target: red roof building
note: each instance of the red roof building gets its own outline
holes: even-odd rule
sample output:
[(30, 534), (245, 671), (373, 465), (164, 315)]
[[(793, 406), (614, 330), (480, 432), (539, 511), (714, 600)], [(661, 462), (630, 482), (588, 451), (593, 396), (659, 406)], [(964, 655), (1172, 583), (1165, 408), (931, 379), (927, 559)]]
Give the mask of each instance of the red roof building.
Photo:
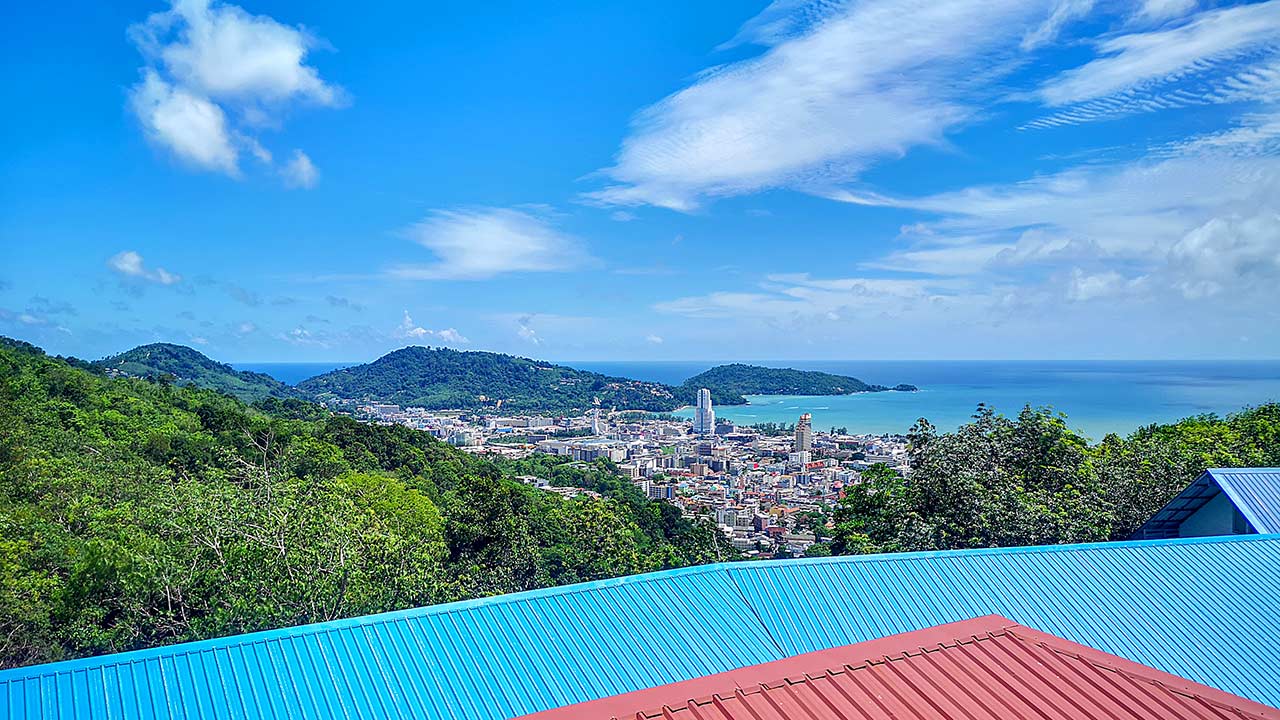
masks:
[(798, 656), (718, 674), (526, 715), (522, 720), (654, 719), (675, 720), (850, 720), (911, 719), (1002, 720), (1018, 718), (1053, 720), (1095, 719), (1162, 720), (1177, 718), (1280, 720), (1279, 710), (990, 615)]

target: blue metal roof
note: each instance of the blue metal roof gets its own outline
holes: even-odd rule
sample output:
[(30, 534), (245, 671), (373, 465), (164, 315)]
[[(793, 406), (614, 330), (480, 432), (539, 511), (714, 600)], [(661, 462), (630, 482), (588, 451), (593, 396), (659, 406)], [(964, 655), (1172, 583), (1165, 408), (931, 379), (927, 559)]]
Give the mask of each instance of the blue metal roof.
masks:
[(1147, 521), (1132, 535), (1136, 539), (1158, 539), (1178, 537), (1181, 524), (1219, 494), (1224, 493), (1245, 518), (1254, 532), (1266, 534), (1280, 532), (1280, 468), (1216, 468), (1207, 470)]
[(1216, 468), (1206, 471), (1219, 485), (1258, 533), (1280, 533), (1280, 468)]
[(797, 654), (991, 613), (1273, 706), (1280, 706), (1280, 558), (1280, 536), (1255, 536), (849, 557), (711, 565), (0, 672), (0, 718), (409, 718), (494, 720), (742, 667)]

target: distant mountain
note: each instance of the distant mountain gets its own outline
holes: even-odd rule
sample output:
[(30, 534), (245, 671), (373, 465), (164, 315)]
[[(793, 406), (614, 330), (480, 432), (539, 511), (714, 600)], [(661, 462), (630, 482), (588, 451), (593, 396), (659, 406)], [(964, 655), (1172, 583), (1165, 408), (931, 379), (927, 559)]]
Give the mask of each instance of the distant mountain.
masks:
[(689, 398), (700, 388), (709, 388), (716, 404), (738, 404), (744, 395), (842, 395), (865, 392), (877, 392), (889, 390), (914, 391), (917, 387), (904, 384), (890, 388), (885, 386), (868, 384), (856, 378), (820, 372), (766, 367), (741, 364), (729, 364), (715, 367), (686, 380), (681, 387), (681, 396)]
[(172, 376), (178, 383), (222, 392), (251, 403), (270, 398), (303, 398), (304, 394), (266, 374), (236, 370), (229, 365), (217, 362), (190, 347), (166, 343), (155, 343), (140, 346), (128, 351), (93, 362), (94, 366), (107, 373), (150, 378)]
[[(694, 403), (699, 387), (710, 388), (716, 405), (744, 405), (748, 394), (832, 395), (889, 390), (885, 386), (869, 385), (855, 378), (824, 373), (733, 364), (715, 367), (675, 387), (659, 383), (603, 375), (543, 361), (503, 354), (414, 346), (392, 352), (371, 363), (337, 370), (302, 381), (296, 389), (319, 401), (385, 402), (436, 409), (484, 409), (518, 412), (564, 412), (589, 410), (598, 403), (600, 407), (664, 412)], [(914, 390), (914, 386), (904, 385), (893, 389)]]
[(395, 351), (367, 364), (334, 371), (302, 381), (297, 388), (318, 400), (340, 399), (385, 402), (436, 409), (498, 409), (515, 412), (526, 411), (564, 412), (591, 409), (598, 398), (600, 406), (666, 412), (683, 404), (672, 387), (658, 383), (613, 377), (522, 357), (494, 353), (414, 346)]

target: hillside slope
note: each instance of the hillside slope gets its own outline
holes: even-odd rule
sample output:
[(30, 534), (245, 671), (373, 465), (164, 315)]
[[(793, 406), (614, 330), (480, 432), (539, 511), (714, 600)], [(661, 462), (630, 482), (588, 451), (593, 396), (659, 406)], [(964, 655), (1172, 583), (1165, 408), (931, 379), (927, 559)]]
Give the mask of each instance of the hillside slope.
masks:
[[(103, 376), (24, 344), (0, 343), (0, 668), (287, 626), (641, 572), (736, 557), (712, 525), (685, 519), (673, 505), (649, 500), (605, 462), (583, 465), (545, 456), (514, 467), (474, 458), (409, 427), (368, 425), (312, 407), (308, 420), (276, 415), (212, 391), (135, 378)], [(567, 498), (522, 484), (511, 475), (534, 473), (556, 484), (593, 488), (606, 496)]]
[(607, 376), (541, 361), (502, 354), (413, 346), (394, 351), (371, 363), (335, 371), (302, 381), (297, 388), (320, 400), (339, 399), (386, 402), (437, 409), (499, 409), (506, 411), (544, 411), (551, 412), (586, 411), (599, 400), (600, 407), (668, 412), (681, 404), (672, 388), (663, 384)]
[(265, 374), (237, 370), (229, 365), (215, 361), (190, 347), (167, 343), (156, 343), (140, 346), (119, 354), (97, 361), (93, 364), (108, 373), (143, 378), (159, 378), (172, 375), (178, 383), (225, 393), (249, 403), (271, 398), (287, 399), (304, 397), (303, 393)]
[(683, 397), (690, 397), (700, 388), (707, 388), (711, 390), (714, 402), (718, 404), (734, 404), (735, 399), (747, 395), (841, 395), (865, 392), (877, 392), (889, 390), (915, 391), (917, 387), (910, 385), (898, 385), (893, 388), (865, 383), (857, 378), (820, 372), (737, 364), (729, 364), (715, 367), (686, 380), (681, 387)]

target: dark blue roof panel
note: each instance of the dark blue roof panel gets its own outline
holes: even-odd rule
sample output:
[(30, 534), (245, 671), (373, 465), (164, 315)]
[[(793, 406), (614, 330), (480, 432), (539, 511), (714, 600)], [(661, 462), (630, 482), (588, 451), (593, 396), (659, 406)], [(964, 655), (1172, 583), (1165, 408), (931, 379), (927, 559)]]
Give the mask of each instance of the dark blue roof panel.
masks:
[(723, 564), (646, 575), (0, 672), (0, 718), (407, 718), (496, 720), (944, 623), (990, 613), (1270, 705), (1280, 706), (1280, 654), (1280, 536), (1251, 536)]
[(1253, 532), (1265, 534), (1280, 533), (1280, 468), (1215, 468), (1206, 471), (1156, 513), (1134, 533), (1133, 539), (1158, 539), (1178, 537), (1182, 523), (1223, 492), (1249, 523)]

